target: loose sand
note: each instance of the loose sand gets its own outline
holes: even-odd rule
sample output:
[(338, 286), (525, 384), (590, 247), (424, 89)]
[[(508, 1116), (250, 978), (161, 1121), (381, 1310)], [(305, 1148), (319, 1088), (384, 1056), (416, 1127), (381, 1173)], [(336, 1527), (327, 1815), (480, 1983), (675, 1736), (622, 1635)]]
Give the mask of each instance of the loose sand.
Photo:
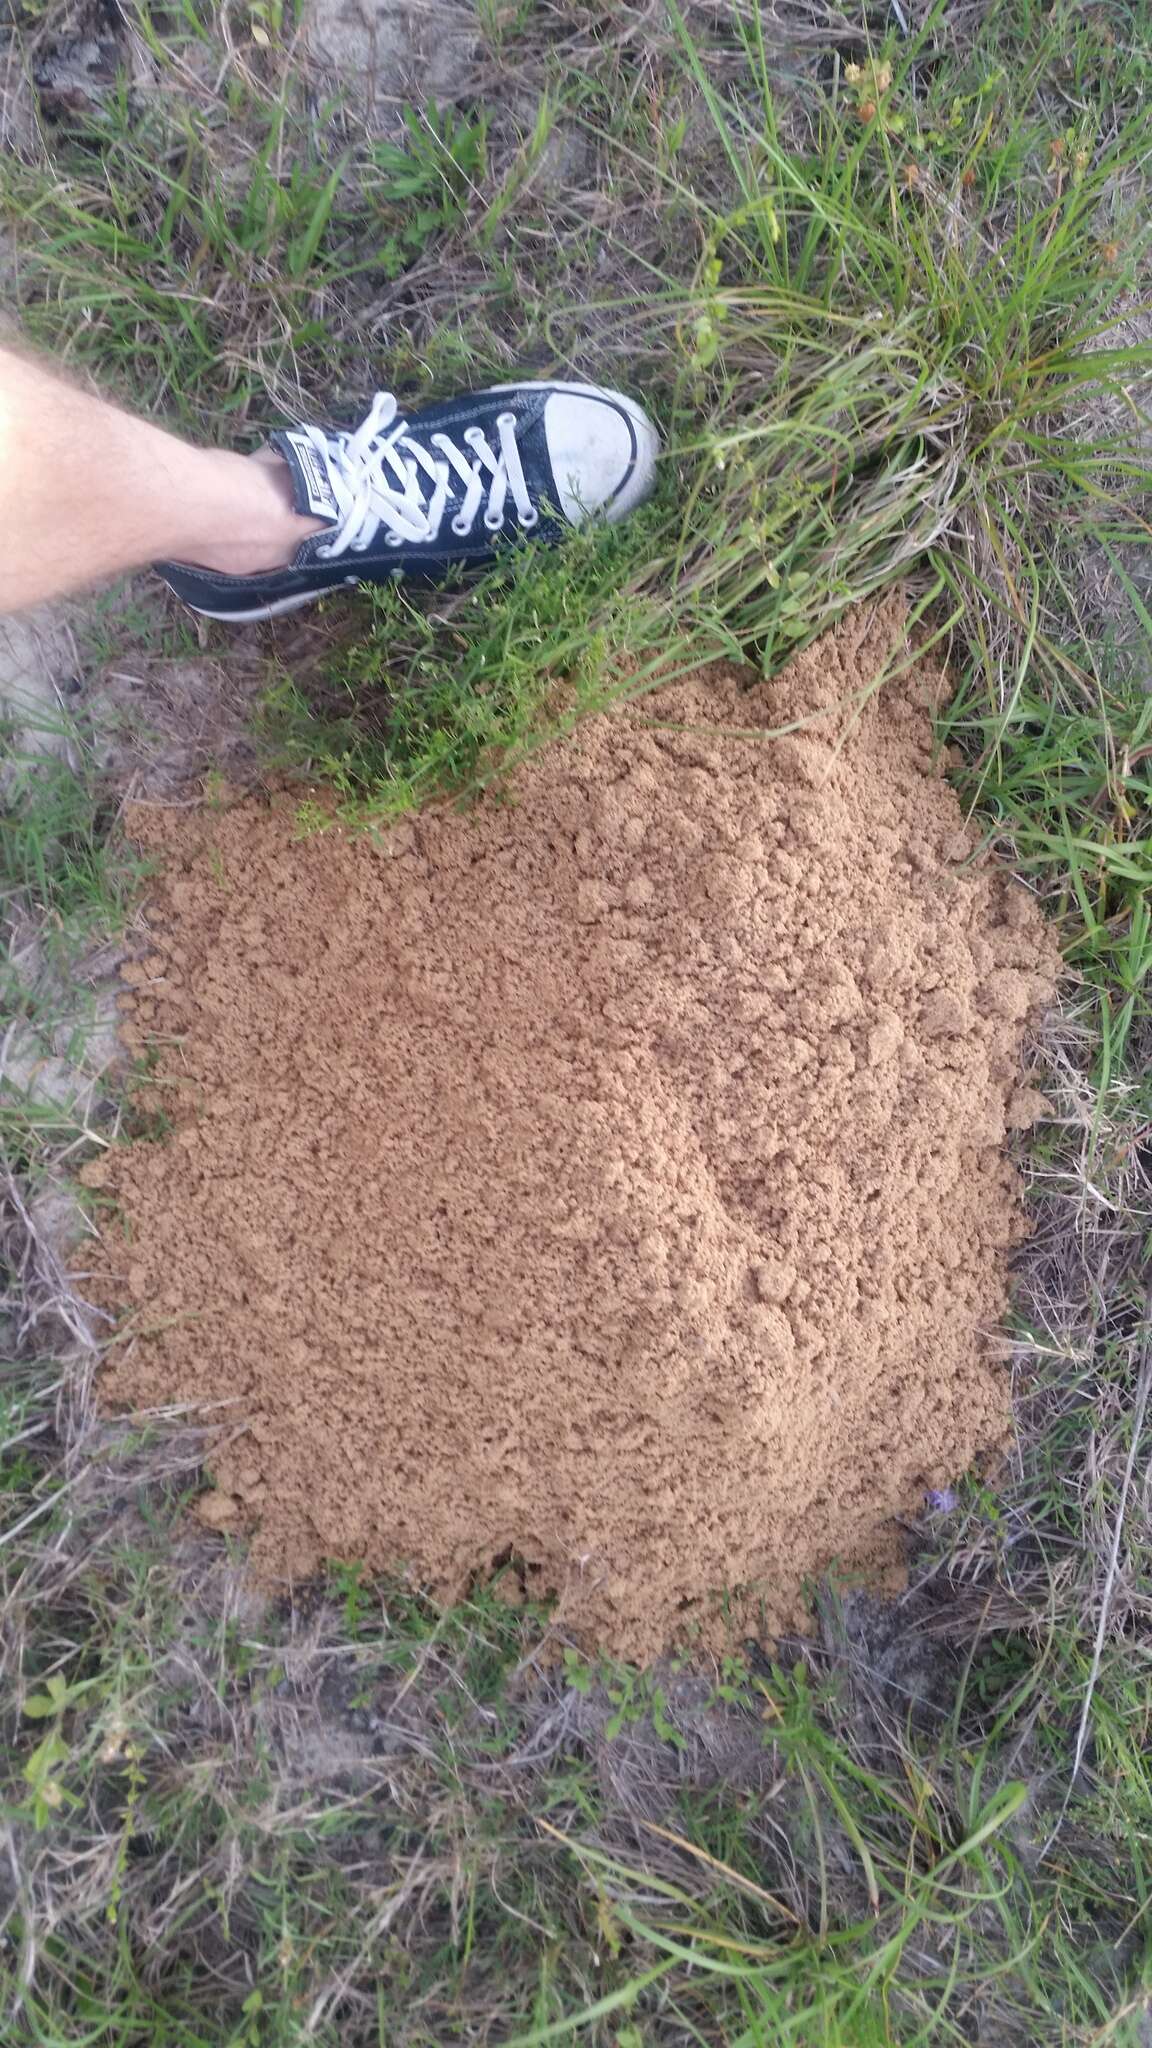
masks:
[[(720, 669), (587, 725), (520, 772), (513, 801), (409, 822), (383, 847), (334, 833), (298, 838), (291, 803), (135, 813), (134, 831), (162, 864), (148, 916), (154, 945), (124, 1005), (130, 1043), (161, 1034), (158, 1079), (175, 1127), (167, 1143), (133, 1143), (89, 1174), (116, 1194), (127, 1228), (109, 1244), (119, 1297), (136, 1315), (102, 1382), (113, 1404), (232, 1401), (244, 1433), (217, 1457), (208, 1518), (254, 1532), (254, 1563), (263, 1574), (308, 1573), (325, 1555), (400, 1567), (445, 1599), (509, 1553), (587, 1644), (644, 1657), (675, 1641), (716, 1644), (803, 1623), (803, 1582), (833, 1561), (884, 1575), (902, 1554), (894, 1520), (1006, 1437), (1009, 1391), (992, 1339), (1006, 1300), (1006, 1255), (1023, 1230), (1004, 1132), (1034, 1112), (1017, 1070), (1024, 1018), (1050, 992), (1055, 957), (1028, 896), (986, 866), (956, 874), (972, 845), (954, 795), (933, 767), (925, 698), (941, 681), (928, 666), (862, 704), (901, 623), (893, 606), (855, 615), (767, 687)], [(823, 712), (804, 732), (766, 741), (754, 730)]]

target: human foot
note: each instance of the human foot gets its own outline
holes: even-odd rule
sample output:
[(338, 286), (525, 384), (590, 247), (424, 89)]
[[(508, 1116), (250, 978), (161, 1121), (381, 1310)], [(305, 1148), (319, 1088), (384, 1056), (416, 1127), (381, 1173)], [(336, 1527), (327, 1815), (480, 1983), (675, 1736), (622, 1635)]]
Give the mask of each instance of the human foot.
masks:
[(526, 534), (550, 544), (593, 517), (618, 522), (651, 493), (660, 438), (638, 403), (615, 392), (578, 384), (539, 382), (502, 386), (433, 404), (405, 417), (390, 394), (379, 393), (361, 425), (349, 433), (310, 426), (279, 431), (259, 458), (233, 458), (251, 471), (268, 455), (277, 474), (243, 483), (280, 496), (280, 511), (270, 524), (285, 552), (274, 562), (253, 561), (247, 550), (265, 545), (264, 532), (229, 546), (212, 543), (207, 561), (198, 548), (195, 563), (164, 561), (155, 566), (176, 593), (199, 613), (236, 622), (266, 618), (304, 605), (339, 587), (407, 575), (440, 582), (456, 567), (486, 567), (501, 545)]

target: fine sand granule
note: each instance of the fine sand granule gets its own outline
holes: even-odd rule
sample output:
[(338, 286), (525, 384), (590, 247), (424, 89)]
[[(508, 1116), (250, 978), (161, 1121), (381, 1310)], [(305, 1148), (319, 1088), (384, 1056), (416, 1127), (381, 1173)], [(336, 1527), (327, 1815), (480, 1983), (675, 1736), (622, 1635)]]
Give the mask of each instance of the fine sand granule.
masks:
[[(138, 809), (133, 829), (162, 865), (148, 916), (154, 951), (136, 966), (124, 1032), (135, 1045), (159, 1035), (159, 1083), (173, 1134), (116, 1151), (90, 1176), (113, 1190), (125, 1223), (109, 1247), (120, 1299), (134, 1313), (102, 1386), (115, 1404), (229, 1401), (239, 1437), (217, 1455), (205, 1513), (220, 1526), (251, 1527), (262, 1574), (307, 1573), (325, 1556), (402, 1567), (444, 1599), (508, 1555), (586, 1644), (643, 1658), (677, 1640), (713, 1645), (803, 1624), (802, 1583), (835, 1559), (876, 1575), (900, 1559), (896, 1518), (1006, 1437), (1009, 1390), (992, 1341), (1006, 1298), (1006, 1254), (1023, 1231), (1004, 1132), (1035, 1114), (1017, 1067), (1025, 1015), (1051, 992), (1055, 956), (1029, 897), (986, 865), (956, 873), (975, 843), (934, 760), (925, 696), (941, 684), (930, 664), (866, 699), (901, 624), (892, 605), (854, 615), (768, 686), (720, 669), (588, 723), (519, 772), (513, 799), (409, 821), (383, 846), (335, 831), (300, 838), (291, 800), (213, 811)], [(757, 729), (800, 720), (805, 729), (767, 741)]]

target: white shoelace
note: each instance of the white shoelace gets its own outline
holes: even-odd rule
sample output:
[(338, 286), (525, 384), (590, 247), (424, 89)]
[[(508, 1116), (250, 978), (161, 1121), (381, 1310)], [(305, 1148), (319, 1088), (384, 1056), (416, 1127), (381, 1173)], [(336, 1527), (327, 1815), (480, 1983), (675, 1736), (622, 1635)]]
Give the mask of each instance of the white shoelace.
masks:
[(302, 429), (323, 459), (340, 514), (334, 533), (316, 551), (326, 560), (367, 548), (383, 525), (387, 546), (433, 541), (439, 534), (446, 511), (452, 474), (464, 485), (464, 495), (450, 526), (461, 538), (471, 533), (482, 505), (484, 526), (493, 533), (503, 526), (507, 496), (511, 494), (521, 528), (530, 529), (538, 523), (539, 513), (531, 502), (516, 438), (517, 418), (510, 410), (497, 416), (499, 452), (495, 453), (481, 427), (466, 427), (462, 437), (472, 455), (472, 461), (445, 432), (430, 433), (427, 448), (408, 431), (393, 394), (378, 392), (363, 423), (353, 433), (330, 436), (313, 426)]

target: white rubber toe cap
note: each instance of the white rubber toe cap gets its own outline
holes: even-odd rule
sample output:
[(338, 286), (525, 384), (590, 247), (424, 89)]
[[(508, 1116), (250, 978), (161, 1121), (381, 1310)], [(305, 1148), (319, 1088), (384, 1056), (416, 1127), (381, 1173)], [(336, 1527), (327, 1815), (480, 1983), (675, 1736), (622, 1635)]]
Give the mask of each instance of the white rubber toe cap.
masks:
[(638, 403), (621, 394), (581, 385), (553, 386), (545, 405), (544, 423), (549, 459), (555, 481), (558, 508), (572, 525), (579, 525), (594, 516), (616, 523), (652, 494), (660, 442), (655, 427)]

